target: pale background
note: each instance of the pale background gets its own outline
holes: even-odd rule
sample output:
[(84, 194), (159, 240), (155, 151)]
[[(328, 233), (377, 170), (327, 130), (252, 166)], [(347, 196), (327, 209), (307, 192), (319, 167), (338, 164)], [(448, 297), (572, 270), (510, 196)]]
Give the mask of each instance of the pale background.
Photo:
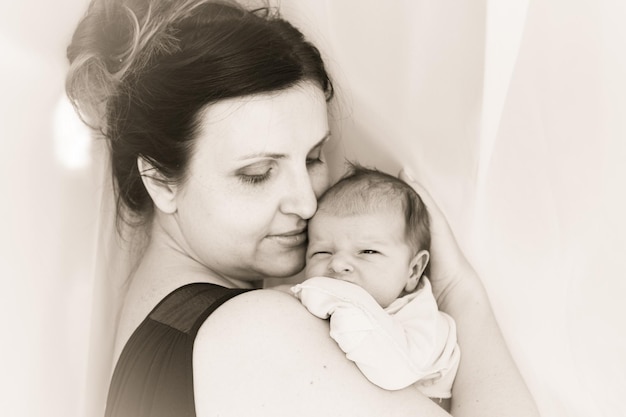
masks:
[[(392, 172), (407, 164), (418, 174), (444, 209), (469, 257), (483, 277), (505, 337), (545, 417), (626, 416), (626, 359), (626, 157), (626, 3), (619, 0), (417, 0), (413, 1), (317, 0), (282, 0), (283, 12), (320, 45), (338, 85), (339, 95), (335, 150)], [(122, 291), (96, 271), (112, 257), (97, 242), (98, 228), (110, 228), (100, 215), (102, 181), (101, 145), (94, 145), (79, 126), (63, 98), (64, 51), (76, 21), (86, 7), (86, 0), (0, 0), (0, 283), (0, 310), (4, 334), (0, 347), (0, 415), (5, 416), (84, 416), (92, 401), (101, 397), (96, 377), (107, 368), (107, 337), (113, 316), (105, 313)]]

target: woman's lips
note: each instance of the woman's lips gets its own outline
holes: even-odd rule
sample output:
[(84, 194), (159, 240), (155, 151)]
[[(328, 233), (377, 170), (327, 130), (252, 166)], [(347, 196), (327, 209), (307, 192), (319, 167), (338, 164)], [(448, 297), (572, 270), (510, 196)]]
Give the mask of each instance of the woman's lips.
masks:
[(268, 239), (284, 247), (288, 248), (292, 248), (301, 246), (306, 244), (307, 238), (307, 233), (306, 229), (302, 229), (281, 234), (272, 235), (268, 235)]

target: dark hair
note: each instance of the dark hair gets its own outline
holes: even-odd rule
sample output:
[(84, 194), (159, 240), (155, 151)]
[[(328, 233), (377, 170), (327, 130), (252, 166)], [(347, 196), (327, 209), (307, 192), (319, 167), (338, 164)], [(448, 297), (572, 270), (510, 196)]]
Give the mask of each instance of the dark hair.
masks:
[(173, 182), (184, 181), (194, 138), (197, 134), (199, 113), (208, 105), (225, 99), (283, 90), (305, 81), (313, 81), (324, 91), (327, 101), (333, 97), (333, 87), (318, 50), (304, 38), (301, 32), (279, 16), (275, 10), (265, 8), (249, 11), (234, 2), (199, 0), (92, 0), (86, 14), (79, 23), (67, 52), (71, 64), (66, 83), (67, 94), (84, 121), (107, 138), (110, 145), (113, 177), (117, 195), (118, 219), (124, 214), (136, 214), (139, 220), (149, 218), (153, 210), (153, 204), (142, 182), (136, 160), (140, 156), (150, 163), (165, 180)]
[(410, 246), (416, 253), (420, 250), (430, 250), (431, 239), (429, 214), (426, 207), (417, 192), (402, 180), (386, 173), (373, 169), (364, 167), (354, 163), (349, 163), (349, 172), (323, 194), (318, 203), (318, 210), (340, 216), (346, 216), (370, 213), (385, 207), (399, 206), (404, 215), (405, 225), (405, 236)]

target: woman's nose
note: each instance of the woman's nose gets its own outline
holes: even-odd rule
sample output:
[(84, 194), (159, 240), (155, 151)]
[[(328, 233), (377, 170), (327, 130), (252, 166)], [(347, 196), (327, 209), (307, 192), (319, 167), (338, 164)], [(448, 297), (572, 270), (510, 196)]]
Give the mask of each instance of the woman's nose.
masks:
[(308, 219), (312, 217), (317, 208), (317, 199), (308, 171), (302, 172), (287, 178), (289, 184), (285, 191), (281, 207), (281, 211), (285, 214), (295, 214), (304, 219)]

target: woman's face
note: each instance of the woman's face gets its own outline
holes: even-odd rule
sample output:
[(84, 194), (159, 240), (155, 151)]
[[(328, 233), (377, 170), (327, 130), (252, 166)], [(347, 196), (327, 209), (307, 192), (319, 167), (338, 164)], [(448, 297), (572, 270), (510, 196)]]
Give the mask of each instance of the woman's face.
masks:
[(216, 273), (229, 278), (249, 281), (270, 277), (286, 277), (297, 273), (304, 267), (307, 221), (316, 211), (318, 198), (329, 185), (328, 171), (322, 149), (329, 136), (326, 101), (321, 89), (310, 83), (304, 83), (285, 91), (219, 102), (208, 107), (201, 117), (201, 126), (190, 163), (187, 179), (176, 195), (177, 210), (175, 214), (181, 233), (180, 243), (187, 254)]

